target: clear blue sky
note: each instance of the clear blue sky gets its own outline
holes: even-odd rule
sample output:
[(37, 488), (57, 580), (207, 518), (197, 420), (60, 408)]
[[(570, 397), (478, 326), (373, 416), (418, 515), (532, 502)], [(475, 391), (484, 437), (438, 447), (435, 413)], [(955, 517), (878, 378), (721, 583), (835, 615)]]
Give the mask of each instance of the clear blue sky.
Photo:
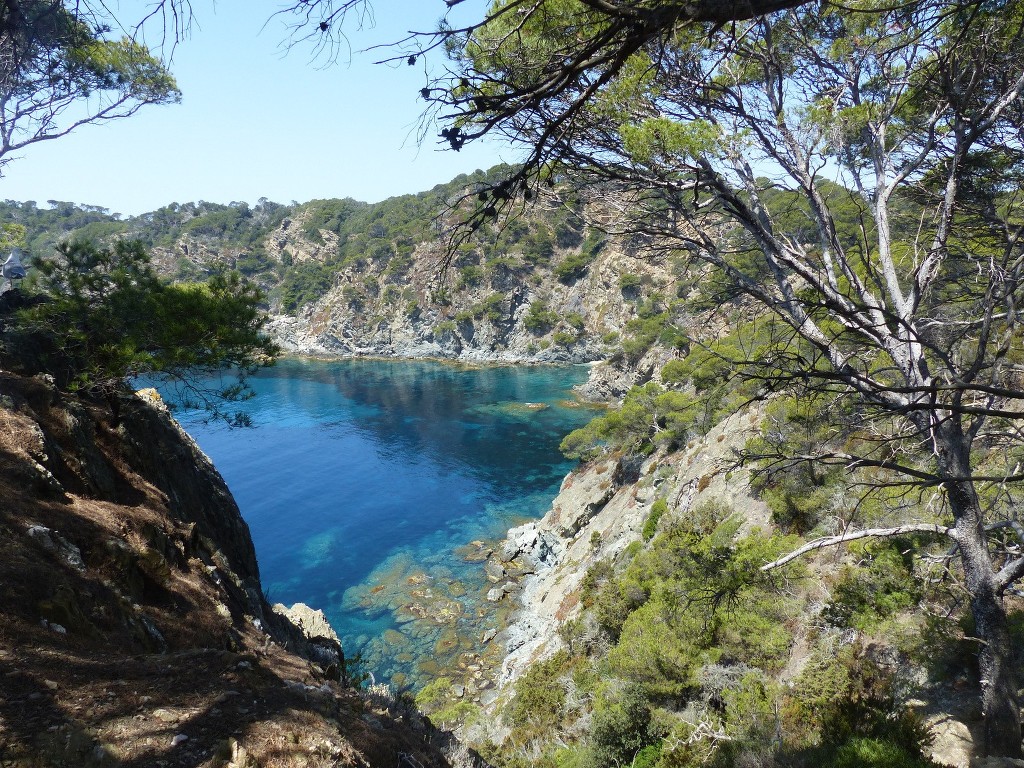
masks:
[[(440, 151), (432, 135), (418, 147), (415, 128), (424, 105), (417, 92), (424, 84), (423, 67), (373, 65), (381, 51), (359, 52), (370, 45), (397, 40), (408, 30), (433, 29), (445, 8), (444, 0), (375, 0), (375, 27), (350, 30), (351, 62), (325, 67), (323, 62), (310, 62), (310, 50), (299, 47), (284, 55), (279, 45), (287, 34), (281, 19), (267, 20), (280, 4), (263, 0), (192, 0), (196, 20), (190, 37), (177, 46), (171, 67), (183, 95), (181, 104), (145, 107), (132, 117), (99, 126), (86, 126), (70, 136), (33, 145), (5, 167), (0, 183), (0, 199), (34, 200), (42, 206), (49, 199), (104, 206), (126, 216), (152, 210), (171, 202), (256, 200), (262, 196), (281, 203), (344, 196), (371, 202), (395, 195), (422, 191), (462, 173), (517, 159), (513, 150), (495, 145), (463, 148), (461, 152)], [(118, 15), (129, 20), (143, 16), (141, 0), (121, 0)], [(442, 66), (441, 56), (434, 56), (433, 65)], [(479, 11), (482, 2), (465, 3)]]

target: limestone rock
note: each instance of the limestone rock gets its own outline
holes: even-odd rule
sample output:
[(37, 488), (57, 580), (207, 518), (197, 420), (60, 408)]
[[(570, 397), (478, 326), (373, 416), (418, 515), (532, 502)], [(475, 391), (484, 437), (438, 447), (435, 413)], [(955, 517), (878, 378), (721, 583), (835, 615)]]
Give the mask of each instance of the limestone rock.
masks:
[(489, 558), (485, 563), (484, 568), (487, 579), (494, 583), (501, 581), (506, 575), (505, 569), (497, 559), (493, 558)]
[(280, 603), (273, 606), (275, 612), (284, 616), (303, 632), (306, 637), (311, 640), (320, 639), (339, 642), (339, 638), (323, 612), (318, 609), (314, 609), (303, 603), (296, 603), (289, 608)]
[(85, 571), (85, 565), (79, 548), (55, 531), (40, 525), (33, 525), (27, 529), (27, 535), (36, 542), (47, 552), (55, 556), (68, 566), (81, 573)]

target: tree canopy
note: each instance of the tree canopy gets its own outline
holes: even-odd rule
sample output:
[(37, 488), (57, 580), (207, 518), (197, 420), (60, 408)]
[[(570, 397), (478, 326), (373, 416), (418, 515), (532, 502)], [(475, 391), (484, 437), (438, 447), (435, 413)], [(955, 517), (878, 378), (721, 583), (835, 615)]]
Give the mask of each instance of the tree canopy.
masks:
[(234, 423), (246, 423), (245, 415), (225, 413), (223, 403), (245, 398), (249, 394), (244, 379), (257, 368), (272, 363), (278, 348), (262, 331), (267, 319), (261, 308), (262, 294), (237, 274), (216, 273), (203, 284), (169, 284), (159, 280), (140, 241), (118, 240), (109, 248), (78, 240), (59, 245), (55, 257), (35, 260), (38, 299), (22, 310), (7, 343), (15, 347), (15, 358), (55, 376), (61, 385), (80, 390), (115, 391), (122, 388), (126, 379), (143, 376), (166, 382), (184, 405), (201, 407)]
[(128, 35), (110, 39), (107, 15), (85, 3), (66, 3), (61, 0), (5, 0), (0, 6), (0, 170), (13, 154), (33, 143), (61, 137), (84, 125), (129, 116), (145, 105), (177, 102), (181, 97), (175, 81), (160, 60), (148, 48)]
[[(763, 451), (758, 458), (784, 466), (806, 462), (888, 472), (888, 482), (919, 493), (921, 503), (906, 523), (950, 538), (960, 563), (979, 638), (987, 750), (1017, 756), (1022, 746), (1016, 684), (1002, 595), (1024, 572), (1024, 558), (995, 544), (989, 532), (1015, 523), (1019, 481), (1021, 403), (1019, 306), (1024, 212), (1021, 207), (1024, 6), (1019, 3), (912, 2), (884, 8), (875, 3), (804, 6), (725, 24), (682, 18), (672, 3), (626, 3), (637, 24), (662, 12), (670, 17), (649, 33), (633, 35), (613, 4), (576, 0), (498, 1), (482, 26), (447, 37), (453, 72), (429, 86), (430, 96), (452, 112), (445, 136), (452, 145), (495, 131), (526, 148), (527, 164), (481, 197), (469, 222), (528, 197), (536, 179), (558, 173), (569, 183), (605, 189), (623, 213), (611, 226), (646, 238), (651, 253), (685, 253), (693, 265), (766, 309), (756, 356), (739, 351), (726, 359), (731, 369), (761, 384), (761, 396), (796, 386), (827, 396), (864, 439), (846, 451)], [(852, 238), (841, 222), (852, 209), (859, 224)], [(788, 196), (798, 202), (786, 210), (777, 205)]]

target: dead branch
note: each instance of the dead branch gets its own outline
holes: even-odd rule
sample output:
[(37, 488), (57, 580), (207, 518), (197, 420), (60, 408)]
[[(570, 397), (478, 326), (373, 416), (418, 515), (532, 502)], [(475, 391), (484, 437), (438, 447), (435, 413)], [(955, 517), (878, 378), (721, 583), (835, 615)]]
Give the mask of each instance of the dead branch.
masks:
[(950, 536), (954, 529), (942, 525), (920, 523), (903, 525), (890, 528), (878, 528), (849, 532), (836, 536), (822, 538), (811, 541), (786, 555), (761, 567), (761, 571), (769, 571), (786, 564), (809, 552), (828, 547), (835, 546), (850, 541), (866, 538), (881, 538), (897, 536), (913, 533), (927, 533)]

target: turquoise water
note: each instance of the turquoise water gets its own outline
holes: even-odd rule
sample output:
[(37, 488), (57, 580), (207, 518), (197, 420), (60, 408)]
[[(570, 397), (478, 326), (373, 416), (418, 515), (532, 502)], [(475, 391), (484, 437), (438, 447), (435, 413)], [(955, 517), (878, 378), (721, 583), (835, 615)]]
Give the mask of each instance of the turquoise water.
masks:
[(561, 438), (594, 415), (571, 400), (570, 388), (586, 378), (582, 367), (496, 367), (473, 369), (429, 362), (287, 360), (251, 379), (258, 396), (242, 405), (257, 425), (251, 429), (229, 429), (183, 415), (179, 418), (224, 475), (252, 531), (264, 585), (272, 602), (302, 602), (323, 609), (340, 635), (347, 655), (362, 654), (362, 670), (402, 687), (414, 686), (487, 655), (479, 637), (500, 622), (500, 609), (483, 599), (489, 587), (479, 561), (486, 548), (472, 542), (499, 540), (510, 526), (544, 513), (571, 465), (556, 450)]

